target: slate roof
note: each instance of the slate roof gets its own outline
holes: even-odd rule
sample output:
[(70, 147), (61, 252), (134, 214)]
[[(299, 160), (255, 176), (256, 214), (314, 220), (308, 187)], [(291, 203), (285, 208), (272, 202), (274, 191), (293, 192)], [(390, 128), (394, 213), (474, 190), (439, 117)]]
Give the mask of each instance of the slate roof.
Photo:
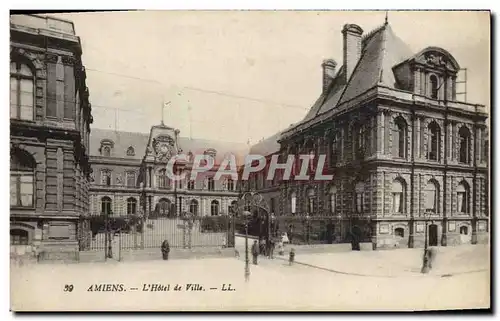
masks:
[(278, 133), (265, 139), (253, 145), (250, 149), (250, 154), (267, 156), (275, 153), (279, 151), (280, 149), (280, 145), (278, 142), (281, 133)]
[[(148, 142), (149, 134), (145, 133), (118, 131), (93, 128), (92, 127), (90, 135), (90, 150), (89, 152), (90, 156), (101, 156), (99, 149), (101, 146), (101, 140), (111, 140), (114, 144), (111, 155), (112, 157), (143, 160), (142, 159), (145, 153)], [(131, 145), (135, 151), (135, 156), (127, 156), (127, 150)]]
[(396, 82), (392, 68), (396, 65), (413, 56), (414, 54), (404, 42), (396, 36), (388, 23), (387, 23), (373, 30), (365, 35), (362, 40), (362, 49), (361, 56), (349, 80), (345, 85), (344, 69), (342, 65), (326, 92), (321, 94), (304, 118), (293, 127), (286, 130), (285, 132), (291, 132), (299, 125), (304, 124), (335, 108), (339, 105), (352, 99), (378, 85), (382, 85), (391, 88), (395, 88)]
[[(116, 158), (135, 159), (140, 160), (144, 157), (149, 138), (149, 133), (131, 132), (108, 130), (93, 128), (90, 135), (90, 156), (101, 156), (99, 150), (102, 140), (109, 140), (113, 141), (114, 145), (111, 156)], [(235, 155), (239, 163), (248, 152), (249, 148), (247, 144), (198, 139), (192, 139), (188, 137), (179, 137), (178, 142), (179, 146), (186, 154), (190, 151), (194, 154), (198, 153), (203, 154), (207, 149), (212, 148), (216, 150), (216, 162), (220, 162), (226, 155), (231, 153)], [(131, 145), (135, 151), (135, 156), (127, 156), (127, 150)]]

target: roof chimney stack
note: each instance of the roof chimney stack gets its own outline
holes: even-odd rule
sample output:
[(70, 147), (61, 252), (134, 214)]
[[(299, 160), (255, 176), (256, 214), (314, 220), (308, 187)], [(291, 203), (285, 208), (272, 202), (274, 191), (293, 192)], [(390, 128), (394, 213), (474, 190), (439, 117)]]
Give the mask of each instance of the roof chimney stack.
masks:
[(362, 35), (363, 31), (361, 27), (357, 25), (353, 24), (345, 24), (342, 31), (343, 35), (343, 63), (345, 71), (345, 82), (348, 82), (360, 58), (361, 54), (361, 49)]
[(335, 75), (335, 69), (337, 65), (336, 61), (332, 59), (328, 59), (324, 60), (322, 65), (323, 71), (323, 92), (326, 92), (333, 80)]

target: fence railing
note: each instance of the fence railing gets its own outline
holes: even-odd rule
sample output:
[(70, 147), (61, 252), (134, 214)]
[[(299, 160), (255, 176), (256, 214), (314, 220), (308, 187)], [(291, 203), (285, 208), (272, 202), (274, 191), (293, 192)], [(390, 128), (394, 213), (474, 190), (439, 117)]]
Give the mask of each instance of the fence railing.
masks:
[(165, 239), (169, 242), (170, 247), (177, 248), (210, 247), (223, 247), (234, 246), (234, 232), (232, 226), (231, 218), (227, 216), (206, 216), (187, 219), (183, 218), (149, 218), (143, 219), (135, 217), (108, 217), (102, 215), (91, 217), (89, 224), (90, 228), (82, 231), (80, 250), (84, 251), (97, 250), (105, 250), (111, 242), (121, 249), (159, 248)]

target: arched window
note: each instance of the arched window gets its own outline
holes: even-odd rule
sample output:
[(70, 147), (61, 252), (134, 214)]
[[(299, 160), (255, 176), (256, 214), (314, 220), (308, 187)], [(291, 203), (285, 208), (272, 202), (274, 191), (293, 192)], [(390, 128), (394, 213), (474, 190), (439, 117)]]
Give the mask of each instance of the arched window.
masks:
[(128, 187), (132, 187), (136, 186), (136, 176), (134, 172), (126, 172), (126, 183)]
[(211, 214), (212, 216), (216, 216), (219, 215), (219, 202), (217, 200), (213, 200), (211, 203)]
[(436, 76), (435, 75), (431, 75), (430, 78), (430, 82), (431, 98), (434, 99), (438, 99), (438, 80)]
[(161, 169), (158, 171), (157, 180), (157, 184), (158, 188), (169, 188), (169, 183), (166, 171), (166, 169)]
[(233, 215), (238, 215), (238, 202), (236, 201), (232, 201), (230, 206), (230, 210), (229, 213), (231, 213)]
[(425, 189), (425, 210), (428, 211), (435, 213), (437, 212), (438, 202), (438, 196), (439, 190), (436, 182), (435, 182), (431, 180), (427, 184), (426, 188)]
[(110, 198), (106, 196), (101, 198), (101, 214), (107, 215), (111, 215), (112, 213), (112, 203), (111, 198)]
[(363, 213), (364, 211), (364, 185), (362, 182), (358, 182), (355, 186), (355, 208), (357, 213)]
[(137, 201), (135, 198), (131, 197), (127, 199), (127, 213), (128, 215), (132, 215), (137, 213)]
[(315, 212), (315, 192), (312, 188), (308, 190), (307, 195), (307, 213), (311, 215), (312, 214)]
[(107, 169), (103, 169), (102, 171), (101, 169), (101, 185), (110, 186), (111, 184), (111, 171)]
[(111, 148), (108, 146), (104, 146), (103, 149), (103, 153), (102, 151), (103, 156), (109, 157), (111, 152)]
[(401, 117), (397, 117), (394, 124), (392, 142), (393, 154), (395, 157), (406, 158), (406, 154), (407, 148), (406, 144), (407, 140), (407, 126), (406, 121)]
[(215, 190), (215, 186), (214, 179), (213, 177), (208, 177), (207, 180), (207, 186), (209, 191), (213, 191)]
[(198, 214), (198, 201), (194, 199), (192, 200), (191, 200), (189, 208), (191, 214), (193, 214), (195, 216), (199, 215)]
[(13, 207), (34, 207), (34, 196), (35, 176), (36, 163), (32, 156), (24, 150), (15, 149), (11, 150), (10, 181), (10, 205)]
[(194, 190), (195, 186), (195, 181), (190, 179), (189, 178), (187, 185), (188, 190)]
[(29, 243), (29, 238), (28, 233), (26, 230), (20, 229), (11, 229), (10, 232), (10, 244), (13, 245), (28, 245)]
[(291, 197), (291, 213), (294, 214), (296, 213), (296, 201), (297, 201), (296, 197), (296, 193), (294, 192), (292, 192)]
[(157, 205), (157, 210), (158, 216), (163, 217), (169, 217), (171, 213), (171, 208), (172, 206), (170, 200), (165, 198), (160, 199), (160, 200)]
[(337, 197), (337, 188), (334, 186), (332, 186), (329, 191), (330, 205), (330, 211), (333, 215), (334, 214), (336, 213)]
[(435, 122), (433, 122), (429, 124), (428, 129), (429, 134), (428, 141), (428, 159), (437, 161), (439, 159), (440, 141), (440, 129), (439, 125)]
[(462, 163), (468, 164), (470, 161), (469, 153), (470, 145), (470, 133), (467, 127), (464, 126), (460, 128), (459, 133), (460, 146), (459, 151), (459, 162)]
[(468, 235), (468, 227), (466, 226), (461, 226), (460, 229), (460, 234), (463, 235)]
[(135, 155), (135, 151), (133, 147), (131, 146), (129, 147), (128, 148), (126, 154), (127, 152), (127, 156), (133, 156)]
[(404, 238), (404, 228), (398, 227), (400, 228), (396, 228), (394, 231), (395, 236), (398, 237)]
[(232, 178), (228, 178), (227, 183), (227, 188), (229, 191), (233, 191), (234, 189), (234, 182)]
[(34, 78), (32, 70), (28, 65), (17, 62), (10, 62), (10, 69), (10, 117), (12, 118), (24, 120), (34, 120)]
[(404, 213), (405, 203), (405, 184), (401, 181), (399, 179), (395, 179), (393, 183), (392, 188), (392, 197), (393, 209), (393, 213), (397, 213), (399, 214)]
[(469, 213), (469, 188), (468, 184), (464, 181), (457, 186), (457, 211), (460, 213)]

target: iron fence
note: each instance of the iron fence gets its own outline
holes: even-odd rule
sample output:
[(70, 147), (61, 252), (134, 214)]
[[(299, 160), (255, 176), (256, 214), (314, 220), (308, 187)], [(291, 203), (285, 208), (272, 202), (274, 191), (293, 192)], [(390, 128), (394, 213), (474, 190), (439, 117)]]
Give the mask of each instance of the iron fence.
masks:
[(144, 219), (129, 217), (110, 217), (101, 216), (90, 218), (87, 224), (90, 228), (80, 230), (80, 251), (105, 251), (109, 248), (111, 243), (121, 249), (132, 249), (159, 248), (164, 240), (168, 241), (171, 248), (216, 247), (227, 247), (234, 246), (234, 226), (229, 216), (209, 216), (188, 218), (148, 218)]

